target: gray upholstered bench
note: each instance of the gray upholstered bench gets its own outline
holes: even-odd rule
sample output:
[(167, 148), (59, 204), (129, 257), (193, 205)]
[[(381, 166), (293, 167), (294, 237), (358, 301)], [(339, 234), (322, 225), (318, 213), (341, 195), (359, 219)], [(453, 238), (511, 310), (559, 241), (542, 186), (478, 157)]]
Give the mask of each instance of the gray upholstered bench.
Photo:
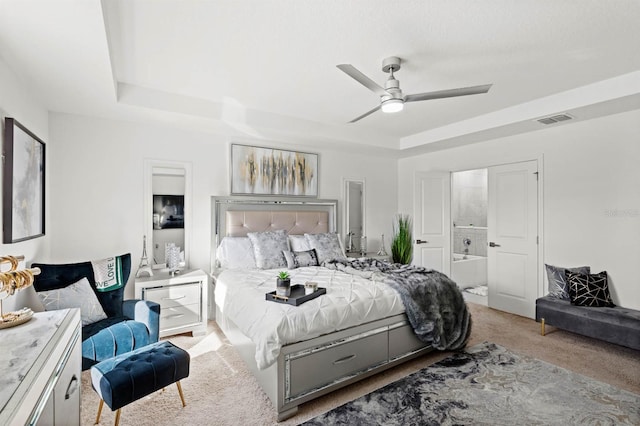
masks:
[(95, 423), (98, 425), (104, 402), (113, 410), (117, 410), (115, 421), (115, 425), (118, 425), (122, 407), (171, 384), (176, 382), (183, 407), (186, 405), (179, 380), (188, 377), (189, 373), (190, 356), (187, 352), (166, 341), (161, 341), (103, 361), (91, 367), (91, 374), (92, 386), (101, 398)]
[(541, 334), (545, 335), (545, 324), (553, 326), (572, 332), (634, 349), (640, 350), (640, 311), (619, 307), (592, 307), (574, 306), (567, 300), (561, 300), (548, 296), (536, 299), (536, 321), (541, 323)]

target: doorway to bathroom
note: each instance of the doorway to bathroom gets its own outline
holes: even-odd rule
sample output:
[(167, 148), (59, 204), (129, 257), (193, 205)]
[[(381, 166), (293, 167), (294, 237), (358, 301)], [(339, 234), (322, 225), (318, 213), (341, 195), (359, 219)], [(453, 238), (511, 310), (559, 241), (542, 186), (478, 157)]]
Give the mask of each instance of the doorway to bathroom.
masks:
[[(535, 319), (535, 301), (543, 292), (542, 245), (540, 237), (542, 233), (542, 187), (539, 169), (542, 158), (489, 166), (470, 171), (466, 175), (456, 175), (457, 171), (419, 171), (415, 173), (414, 194), (414, 255), (413, 264), (441, 271), (458, 281), (461, 288), (481, 287), (485, 269), (488, 294), (486, 299), (469, 291), (463, 292), (470, 302), (473, 297), (477, 303), (486, 303), (492, 308)], [(482, 213), (476, 215), (477, 208), (467, 208), (461, 198), (459, 203), (452, 201), (453, 176), (464, 177), (462, 194), (467, 193), (467, 199), (486, 199), (486, 222), (475, 217), (485, 217)], [(476, 184), (474, 174), (484, 176), (486, 172), (486, 196), (478, 187), (482, 188), (485, 184)], [(455, 228), (453, 208), (459, 208), (464, 215), (456, 217)], [(452, 261), (455, 257), (460, 258), (458, 262)], [(462, 232), (471, 234), (463, 237)]]
[(452, 240), (451, 269), (451, 278), (456, 282), (463, 292), (464, 300), (487, 306), (488, 302), (488, 277), (487, 270), (488, 230), (487, 226), (488, 206), (488, 168), (455, 172), (451, 172), (451, 236)]

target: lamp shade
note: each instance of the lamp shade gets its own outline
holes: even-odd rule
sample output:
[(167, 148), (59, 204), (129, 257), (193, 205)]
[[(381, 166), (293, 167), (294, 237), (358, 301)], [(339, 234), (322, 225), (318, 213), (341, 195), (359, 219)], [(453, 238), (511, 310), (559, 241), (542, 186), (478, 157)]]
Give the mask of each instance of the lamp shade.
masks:
[(393, 98), (382, 102), (381, 108), (383, 112), (388, 113), (393, 113), (398, 112), (403, 110), (404, 103), (402, 99), (397, 99)]

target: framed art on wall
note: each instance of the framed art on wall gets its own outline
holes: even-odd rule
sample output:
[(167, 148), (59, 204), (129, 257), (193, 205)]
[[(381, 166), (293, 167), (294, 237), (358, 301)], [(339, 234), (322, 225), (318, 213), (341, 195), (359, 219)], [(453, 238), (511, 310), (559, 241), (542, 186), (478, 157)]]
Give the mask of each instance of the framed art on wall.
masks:
[(238, 195), (254, 194), (262, 195), (277, 195), (318, 197), (318, 154), (235, 144), (231, 144), (231, 195)]
[(3, 181), (3, 243), (14, 243), (39, 237), (45, 235), (45, 143), (13, 118), (5, 118), (4, 156)]

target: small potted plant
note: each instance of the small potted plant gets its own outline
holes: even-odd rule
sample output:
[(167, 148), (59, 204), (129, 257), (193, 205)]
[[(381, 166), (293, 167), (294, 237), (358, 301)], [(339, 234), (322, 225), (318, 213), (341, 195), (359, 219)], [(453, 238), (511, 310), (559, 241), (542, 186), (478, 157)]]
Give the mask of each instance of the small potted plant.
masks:
[(290, 274), (286, 271), (280, 271), (277, 278), (276, 294), (279, 296), (283, 296), (290, 297)]

